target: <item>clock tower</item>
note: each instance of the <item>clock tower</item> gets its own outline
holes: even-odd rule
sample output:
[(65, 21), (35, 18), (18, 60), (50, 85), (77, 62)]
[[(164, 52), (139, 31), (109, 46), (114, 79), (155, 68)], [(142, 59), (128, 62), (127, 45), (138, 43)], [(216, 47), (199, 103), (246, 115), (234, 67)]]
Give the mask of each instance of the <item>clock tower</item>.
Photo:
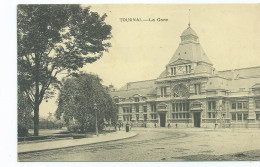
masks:
[(161, 78), (175, 78), (179, 76), (182, 76), (194, 74), (200, 74), (202, 73), (213, 74), (215, 70), (213, 67), (213, 65), (207, 56), (205, 52), (199, 42), (199, 38), (195, 31), (191, 28), (190, 24), (188, 24), (188, 28), (184, 30), (180, 37), (181, 41), (173, 56), (170, 60), (166, 67), (165, 71), (158, 77)]

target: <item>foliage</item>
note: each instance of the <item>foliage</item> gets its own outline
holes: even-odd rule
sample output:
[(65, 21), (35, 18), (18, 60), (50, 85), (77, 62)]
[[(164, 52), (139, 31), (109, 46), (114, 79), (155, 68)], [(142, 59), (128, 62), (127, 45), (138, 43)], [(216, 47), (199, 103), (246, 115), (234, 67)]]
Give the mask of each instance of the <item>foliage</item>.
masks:
[(33, 110), (31, 107), (30, 103), (29, 105), (29, 100), (25, 94), (26, 93), (22, 92), (18, 87), (18, 137), (21, 137), (28, 136), (28, 130), (32, 122), (32, 116), (31, 114)]
[(55, 120), (41, 119), (39, 122), (39, 129), (61, 129), (63, 126), (63, 122), (60, 120)]
[[(104, 120), (111, 120), (112, 122), (116, 122), (116, 115), (117, 107), (110, 96), (107, 90), (101, 83), (101, 79), (98, 76), (90, 74), (82, 73), (73, 75), (65, 80), (60, 92), (57, 102), (58, 104), (58, 108), (56, 112), (56, 116), (59, 120), (62, 115), (65, 122), (68, 127), (72, 121), (80, 125), (80, 131), (83, 132), (90, 131), (94, 131), (95, 127), (95, 117), (97, 112), (98, 124), (99, 129), (102, 129), (104, 125)], [(96, 102), (96, 110), (94, 105)]]
[(106, 14), (101, 16), (95, 12), (91, 12), (89, 7), (85, 8), (82, 8), (78, 5), (18, 5), (17, 12), (17, 30), (18, 52), (18, 85), (22, 88), (30, 102), (29, 103), (34, 111), (34, 135), (38, 136), (39, 122), (39, 107), (42, 101), (43, 100), (54, 96), (54, 90), (59, 89), (60, 83), (56, 76), (63, 71), (76, 71), (87, 63), (92, 63), (102, 57), (104, 51), (108, 51), (110, 44), (107, 40), (111, 39), (111, 26), (105, 23)]

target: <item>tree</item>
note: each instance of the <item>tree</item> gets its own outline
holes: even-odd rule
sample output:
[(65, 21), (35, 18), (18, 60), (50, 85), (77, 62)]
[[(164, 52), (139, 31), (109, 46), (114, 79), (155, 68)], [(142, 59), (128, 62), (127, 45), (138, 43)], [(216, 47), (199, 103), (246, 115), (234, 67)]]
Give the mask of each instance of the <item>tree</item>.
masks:
[(102, 57), (104, 51), (108, 51), (108, 49), (111, 45), (108, 41), (111, 37), (111, 26), (106, 24), (105, 21), (106, 15), (99, 16), (99, 14), (95, 12), (91, 12), (89, 7), (85, 8), (82, 8), (78, 5), (18, 5), (17, 14), (17, 30), (18, 52), (18, 84), (24, 91), (30, 102), (30, 104), (34, 111), (34, 135), (38, 137), (39, 131), (39, 107), (43, 100), (54, 96), (54, 89), (59, 89), (60, 83), (56, 76), (63, 71), (71, 72), (76, 71), (88, 63), (93, 63)]
[[(102, 127), (104, 120), (108, 120), (112, 119), (113, 123), (117, 119), (116, 115), (117, 107), (113, 101), (107, 90), (101, 83), (101, 79), (97, 76), (92, 74), (80, 73), (81, 74), (76, 74), (64, 80), (63, 86), (62, 87), (57, 101), (58, 105), (57, 109), (56, 114), (57, 119), (60, 119), (62, 115), (68, 127), (71, 120), (76, 120), (80, 127), (81, 132), (91, 131), (95, 131), (95, 114), (99, 113), (98, 114), (98, 121), (99, 129), (104, 128)], [(94, 106), (95, 102), (97, 105), (97, 110), (96, 112)]]

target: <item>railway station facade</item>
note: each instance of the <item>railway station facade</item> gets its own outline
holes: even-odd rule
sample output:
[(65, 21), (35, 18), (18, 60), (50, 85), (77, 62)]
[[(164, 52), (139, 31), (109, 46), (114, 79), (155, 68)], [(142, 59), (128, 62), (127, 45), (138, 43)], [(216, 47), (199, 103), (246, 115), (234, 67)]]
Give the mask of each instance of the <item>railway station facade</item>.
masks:
[(208, 127), (210, 128), (217, 127), (260, 128), (260, 67), (254, 67), (237, 69), (222, 71), (218, 71), (214, 68), (212, 63), (207, 56), (199, 42), (199, 37), (190, 25), (183, 32), (180, 37), (181, 41), (173, 56), (159, 77), (155, 79), (128, 83), (121, 88), (110, 92), (118, 107), (118, 121), (124, 123), (130, 123), (134, 126), (161, 127)]

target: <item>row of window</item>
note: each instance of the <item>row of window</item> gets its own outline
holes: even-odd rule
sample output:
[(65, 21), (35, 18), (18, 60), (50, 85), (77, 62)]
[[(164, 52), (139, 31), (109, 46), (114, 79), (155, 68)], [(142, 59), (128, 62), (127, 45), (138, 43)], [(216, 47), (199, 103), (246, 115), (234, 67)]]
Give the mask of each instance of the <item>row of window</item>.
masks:
[[(132, 119), (132, 115), (124, 115), (123, 118), (124, 121), (131, 121)], [(157, 119), (157, 118), (156, 114), (151, 114), (151, 119)], [(143, 117), (144, 121), (148, 120), (147, 119), (147, 114), (144, 114)], [(136, 120), (138, 121), (140, 117), (139, 118), (139, 114), (136, 115)]]
[(232, 102), (231, 106), (232, 110), (237, 110), (248, 109), (248, 102)]
[[(123, 107), (123, 113), (132, 113), (132, 107)], [(139, 105), (135, 105), (135, 112), (139, 112)], [(147, 106), (143, 106), (143, 112), (147, 112)]]
[[(185, 68), (185, 74), (186, 73), (191, 73), (191, 65), (186, 65)], [(176, 71), (177, 68), (176, 67), (172, 67), (174, 68), (171, 68), (171, 75), (176, 75), (177, 73), (177, 69)], [(181, 67), (179, 67), (181, 70), (180, 70), (181, 72), (183, 67), (184, 68), (183, 66)], [(184, 72), (184, 71), (183, 71), (183, 72)]]
[[(195, 95), (197, 95), (201, 94), (201, 84), (199, 83), (195, 84), (194, 85), (194, 91)], [(167, 95), (167, 87), (161, 87), (161, 97), (166, 97)], [(180, 97), (178, 94), (177, 96), (174, 92), (173, 96), (176, 97)]]
[(173, 113), (172, 116), (173, 119), (182, 119), (189, 118), (189, 113), (181, 113), (177, 114)]
[[(178, 112), (189, 111), (189, 103), (174, 103), (173, 102), (172, 107), (173, 112)], [(232, 102), (231, 105), (232, 110), (248, 110), (248, 106), (249, 108), (248, 102)], [(216, 101), (208, 101), (208, 111), (215, 111), (216, 109)], [(132, 107), (123, 107), (123, 113), (132, 113)], [(151, 112), (156, 112), (156, 105), (157, 104), (153, 103), (151, 105)], [(260, 108), (260, 100), (256, 100), (255, 102), (255, 106), (256, 108)], [(139, 112), (139, 105), (135, 105), (135, 111), (138, 112)], [(147, 106), (143, 106), (143, 112), (147, 112)]]
[(230, 114), (232, 115), (232, 121), (238, 121), (247, 120), (248, 118), (248, 114), (240, 113), (234, 113)]
[[(232, 121), (238, 121), (247, 120), (248, 118), (248, 114), (244, 113), (232, 113), (231, 116)], [(189, 113), (172, 113), (172, 118), (175, 119), (186, 119), (190, 118), (190, 117)], [(124, 115), (123, 118), (124, 121), (131, 121), (132, 119), (132, 115)], [(216, 118), (216, 113), (212, 112), (213, 113), (209, 112), (208, 114), (208, 118)], [(157, 119), (157, 114), (151, 114), (151, 119)], [(260, 114), (256, 114), (256, 120), (260, 120)], [(147, 114), (145, 114), (143, 116), (145, 122), (147, 119)], [(139, 114), (136, 115), (136, 119), (138, 122), (139, 118)], [(223, 117), (225, 117), (225, 114), (223, 114)]]
[(172, 107), (173, 112), (178, 112), (189, 111), (189, 103), (174, 103), (173, 102)]

